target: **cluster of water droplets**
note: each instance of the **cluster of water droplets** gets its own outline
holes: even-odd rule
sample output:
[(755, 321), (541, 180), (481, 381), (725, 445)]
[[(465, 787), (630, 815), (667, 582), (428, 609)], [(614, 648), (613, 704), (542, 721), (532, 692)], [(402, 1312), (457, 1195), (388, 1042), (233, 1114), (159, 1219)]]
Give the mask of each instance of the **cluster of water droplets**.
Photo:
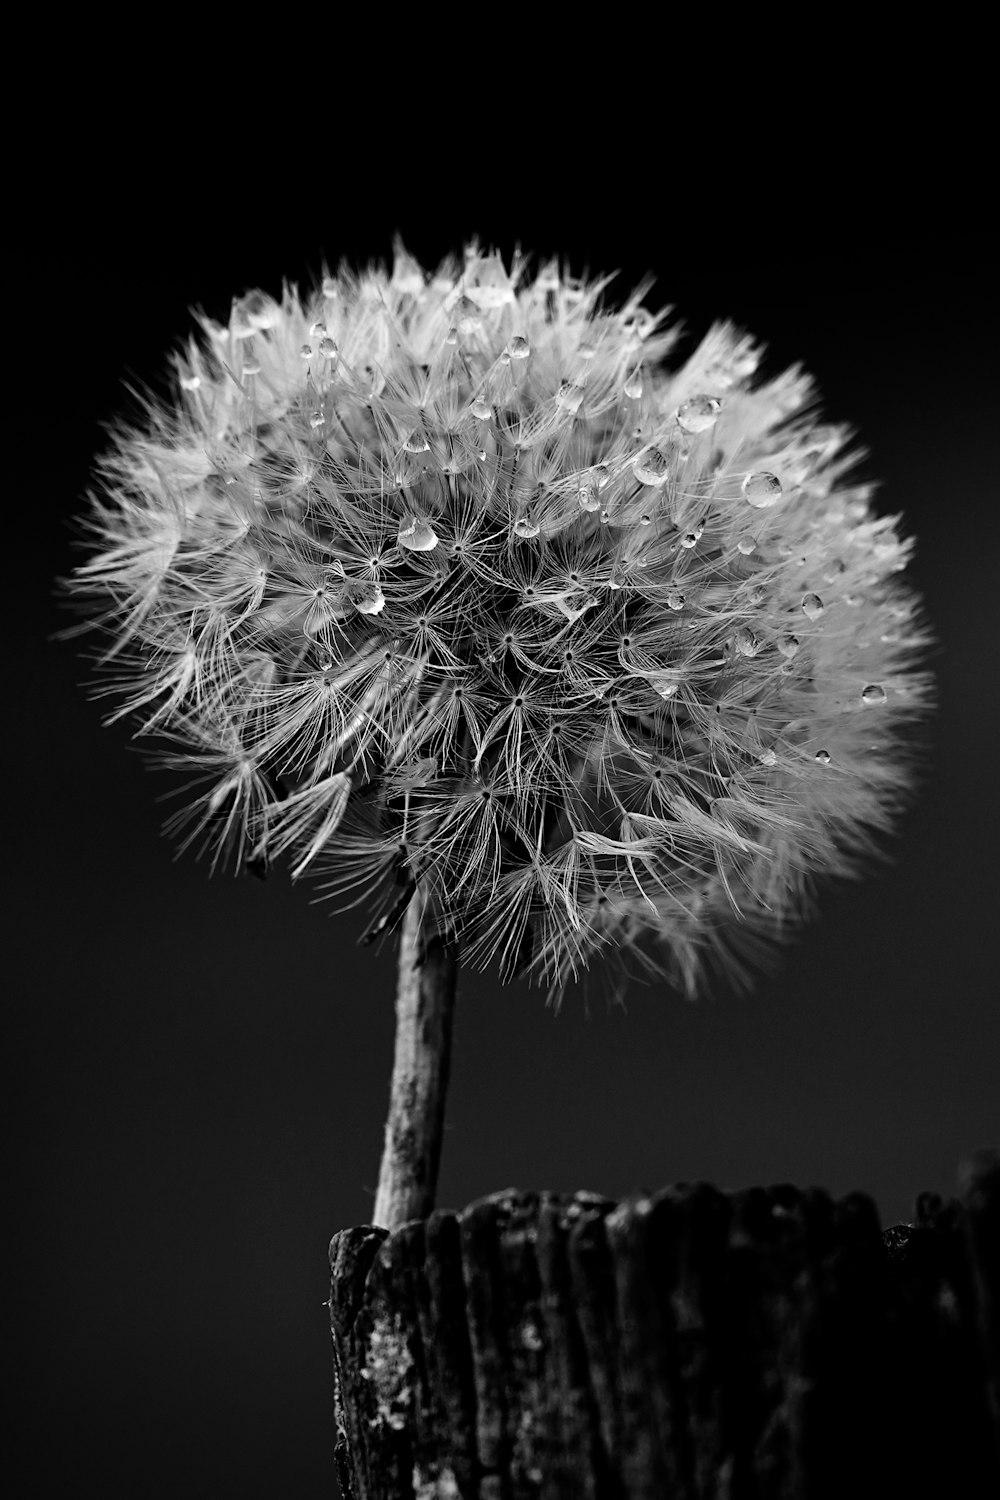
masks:
[(802, 913), (813, 874), (853, 874), (908, 786), (904, 725), (927, 707), (932, 681), (914, 665), (929, 636), (898, 576), (910, 548), (849, 475), (848, 434), (812, 416), (812, 382), (797, 369), (759, 380), (760, 349), (730, 324), (716, 323), (678, 369), (666, 367), (677, 335), (641, 305), (647, 285), (610, 313), (598, 301), (610, 277), (588, 286), (550, 262), (528, 283), (519, 251), (510, 269), (474, 244), (429, 278), (397, 242), (393, 272), (340, 270), (305, 300), (286, 285), (280, 302), (256, 291), (237, 299), (226, 327), (202, 318), (203, 337), (176, 359), (181, 401), (141, 432), (123, 428), (103, 468), (116, 502), (102, 514), (104, 548), (75, 576), (76, 592), (108, 591), (117, 686), (127, 708), (188, 744), (174, 761), (200, 764), (213, 786), (175, 825), (259, 868), (290, 850), (295, 874), (315, 870), (341, 905), (365, 899), (389, 924), (418, 881), (429, 893), (428, 915), (472, 961), (541, 979), (557, 993), (599, 953), (666, 972), (692, 995), (713, 958), (741, 983)]

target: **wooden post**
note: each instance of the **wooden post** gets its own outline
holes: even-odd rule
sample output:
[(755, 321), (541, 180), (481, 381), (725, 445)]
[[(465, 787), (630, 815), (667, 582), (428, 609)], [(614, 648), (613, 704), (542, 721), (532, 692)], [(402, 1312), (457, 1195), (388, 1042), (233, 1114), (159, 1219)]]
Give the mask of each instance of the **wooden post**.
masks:
[(440, 1210), (391, 1234), (369, 1226), (343, 1231), (331, 1242), (333, 1335), (339, 1478), (347, 1500), (504, 1500), (522, 1496), (598, 1500), (839, 1500), (919, 1494), (989, 1500), (1000, 1494), (995, 1326), (1000, 1288), (1000, 1152), (989, 1152), (967, 1171), (963, 1202), (920, 1195), (914, 1224), (881, 1231), (874, 1203), (860, 1193), (836, 1201), (823, 1191), (782, 1185), (726, 1194), (707, 1184), (681, 1184), (616, 1204), (593, 1194), (497, 1193), (455, 1213)]

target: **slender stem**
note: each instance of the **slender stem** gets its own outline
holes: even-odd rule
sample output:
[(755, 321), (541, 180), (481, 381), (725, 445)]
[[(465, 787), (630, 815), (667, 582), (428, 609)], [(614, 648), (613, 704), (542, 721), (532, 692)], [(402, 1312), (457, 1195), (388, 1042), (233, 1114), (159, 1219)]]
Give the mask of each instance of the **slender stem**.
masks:
[(433, 1210), (439, 1169), (449, 1071), (457, 973), (455, 953), (442, 937), (427, 935), (423, 928), (425, 895), (418, 886), (405, 913), (400, 940), (394, 1058), (389, 1105), (373, 1220), (375, 1225), (392, 1231), (410, 1220), (427, 1218)]

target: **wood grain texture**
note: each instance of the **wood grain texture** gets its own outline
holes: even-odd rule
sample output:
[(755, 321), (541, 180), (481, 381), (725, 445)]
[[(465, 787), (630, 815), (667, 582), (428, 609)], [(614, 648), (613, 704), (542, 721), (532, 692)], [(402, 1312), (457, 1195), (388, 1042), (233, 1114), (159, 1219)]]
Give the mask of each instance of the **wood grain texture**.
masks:
[(823, 1191), (785, 1185), (725, 1194), (707, 1183), (683, 1184), (617, 1203), (593, 1194), (496, 1193), (456, 1213), (438, 1211), (391, 1234), (366, 1226), (338, 1233), (330, 1248), (339, 1478), (349, 1500), (506, 1500), (524, 1496), (550, 1500), (822, 1500), (921, 1493), (990, 1500), (1000, 1493), (995, 1327), (1000, 1275), (997, 1235), (1000, 1153), (981, 1153), (967, 1172), (962, 1201), (920, 1195), (913, 1224), (882, 1231), (873, 1201), (858, 1192), (836, 1202)]

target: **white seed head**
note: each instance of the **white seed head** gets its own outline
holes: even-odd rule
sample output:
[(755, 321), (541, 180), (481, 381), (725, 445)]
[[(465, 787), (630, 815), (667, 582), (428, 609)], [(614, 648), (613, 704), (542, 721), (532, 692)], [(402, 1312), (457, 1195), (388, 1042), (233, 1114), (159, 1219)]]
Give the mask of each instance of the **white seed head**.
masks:
[(103, 656), (124, 713), (181, 747), (159, 759), (202, 769), (208, 787), (170, 826), (241, 863), (291, 856), (292, 874), (319, 873), (334, 901), (390, 910), (410, 883), (423, 883), (428, 915), (468, 962), (545, 982), (558, 999), (597, 955), (664, 974), (693, 997), (713, 962), (744, 986), (806, 912), (815, 877), (856, 874), (912, 786), (913, 722), (931, 708), (934, 678), (919, 663), (933, 637), (901, 575), (912, 547), (851, 478), (850, 430), (818, 423), (811, 380), (797, 368), (755, 384), (759, 347), (728, 323), (718, 323), (677, 369), (665, 362), (679, 336), (641, 305), (641, 287), (616, 311), (553, 262), (531, 280), (519, 252), (510, 268), (474, 242), (429, 278), (397, 240), (393, 270), (341, 271), (304, 298), (286, 284), (280, 301), (255, 291), (234, 300), (228, 328), (201, 317), (202, 336), (176, 355), (177, 404), (150, 401), (146, 428), (118, 427), (98, 466), (107, 493), (93, 507), (94, 554), (67, 582), (69, 594), (106, 601), (93, 620), (112, 640)]

